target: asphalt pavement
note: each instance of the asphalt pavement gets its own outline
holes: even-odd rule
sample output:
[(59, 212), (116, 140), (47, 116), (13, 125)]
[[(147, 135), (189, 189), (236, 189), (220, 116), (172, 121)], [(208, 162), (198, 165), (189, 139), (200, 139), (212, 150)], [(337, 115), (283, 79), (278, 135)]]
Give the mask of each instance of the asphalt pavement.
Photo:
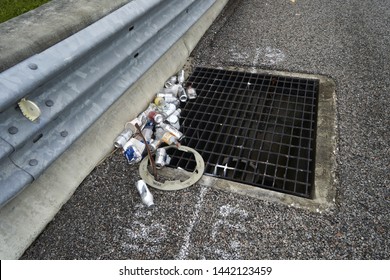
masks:
[(321, 214), (278, 203), (219, 190), (197, 184), (185, 190), (170, 192), (152, 190), (156, 207), (150, 209), (143, 205), (135, 188), (135, 182), (139, 179), (138, 166), (129, 166), (119, 151), (109, 157), (88, 176), (53, 220), (25, 253), (21, 259), (386, 259), (390, 258), (390, 242), (388, 233), (390, 229), (390, 72), (390, 2), (381, 0), (364, 1), (352, 0), (343, 1), (297, 0), (235, 1), (231, 0), (191, 55), (191, 64), (205, 66), (276, 70), (325, 75), (333, 79), (336, 84), (337, 108), (337, 195), (335, 208)]

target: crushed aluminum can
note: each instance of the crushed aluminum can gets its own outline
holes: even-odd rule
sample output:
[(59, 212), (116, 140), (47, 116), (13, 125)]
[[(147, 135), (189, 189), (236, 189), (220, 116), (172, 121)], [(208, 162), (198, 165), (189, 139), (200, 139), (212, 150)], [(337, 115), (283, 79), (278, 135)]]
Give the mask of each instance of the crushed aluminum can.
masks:
[(179, 145), (179, 143), (177, 137), (176, 137), (169, 132), (165, 132), (161, 138), (160, 140), (168, 145)]
[(139, 162), (142, 160), (144, 151), (145, 151), (145, 144), (135, 138), (131, 138), (123, 147), (124, 152), (124, 156), (125, 156), (129, 164), (134, 164)]
[(154, 120), (156, 124), (159, 124), (163, 122), (166, 118), (167, 117), (165, 113), (158, 113), (154, 116)]
[(165, 100), (164, 98), (160, 97), (156, 97), (154, 100), (154, 104), (159, 108), (160, 108), (166, 105)]
[(167, 92), (169, 93), (160, 92), (156, 94), (156, 97), (160, 97), (165, 99), (167, 97), (175, 97), (173, 93)]
[(172, 104), (176, 106), (177, 107), (181, 106), (180, 105), (180, 101), (177, 99), (171, 102), (168, 103), (171, 104)]
[(129, 127), (125, 127), (125, 128), (121, 133), (114, 141), (114, 146), (117, 148), (121, 148), (125, 145), (127, 141), (129, 141), (132, 136), (134, 135), (135, 131), (131, 130), (133, 129)]
[(177, 110), (170, 115), (172, 116), (177, 116), (179, 119), (182, 110), (179, 108), (177, 109), (175, 109)]
[(158, 125), (160, 124), (157, 124), (155, 130), (155, 138), (156, 140), (160, 140), (163, 136), (165, 132), (165, 130)]
[(164, 87), (165, 88), (170, 88), (175, 84), (171, 83), (171, 80), (170, 82), (169, 80), (165, 82)]
[(156, 168), (159, 169), (163, 168), (165, 166), (170, 163), (171, 159), (171, 157), (167, 154), (166, 149), (162, 148), (160, 148), (156, 151), (155, 160)]
[(168, 96), (164, 97), (165, 102), (168, 104), (174, 104), (176, 106), (177, 106), (176, 104), (179, 104), (179, 100), (175, 97), (171, 96)]
[(156, 141), (160, 141), (157, 143), (162, 144), (160, 143), (165, 143), (168, 145), (178, 145), (179, 143), (177, 137), (172, 134), (171, 133), (166, 131), (161, 127), (160, 128), (160, 124), (158, 125), (156, 125), (156, 129), (155, 136)]
[(158, 124), (161, 123), (167, 119), (170, 115), (176, 111), (176, 107), (174, 104), (170, 103), (169, 103), (165, 105), (165, 106), (161, 108), (161, 112), (156, 114), (154, 117), (154, 122)]
[(167, 154), (165, 161), (165, 165), (169, 165), (171, 161), (171, 157), (168, 155)]
[(185, 90), (182, 86), (180, 86), (178, 96), (179, 94), (179, 100), (182, 102), (186, 102), (188, 98), (187, 94)]
[(124, 145), (136, 134), (137, 130), (135, 126), (135, 124), (137, 124), (143, 129), (147, 123), (149, 119), (149, 114), (154, 111), (156, 110), (157, 106), (151, 103), (146, 110), (139, 114), (136, 118), (129, 122), (125, 124), (125, 128), (121, 133), (114, 141), (114, 146), (117, 148), (123, 148)]
[[(165, 87), (158, 92), (154, 100), (145, 111), (140, 114), (133, 120), (125, 125), (125, 129), (121, 133), (115, 140), (114, 145), (119, 148), (123, 148), (125, 156), (129, 164), (138, 163), (146, 154), (146, 143), (154, 153), (159, 147), (163, 143), (170, 145), (180, 145), (179, 141), (184, 137), (183, 133), (179, 131), (180, 127), (180, 121), (179, 121), (181, 110), (179, 107), (181, 102), (186, 102), (189, 98), (192, 99), (196, 97), (196, 93), (191, 84), (187, 85), (187, 89), (184, 88), (185, 74), (184, 70), (180, 70), (177, 77), (173, 76), (165, 82)], [(136, 124), (140, 125), (142, 135), (137, 134)], [(165, 162), (171, 159), (168, 155)], [(154, 126), (156, 124), (154, 133)]]
[(184, 83), (185, 79), (185, 75), (184, 70), (181, 70), (178, 74), (178, 79), (177, 77), (178, 83), (182, 85)]
[(155, 140), (151, 140), (150, 144), (149, 142), (149, 147), (151, 151), (152, 152), (156, 151), (158, 149), (162, 142), (160, 139), (153, 139)]
[(175, 112), (177, 108), (176, 107), (175, 105), (171, 103), (167, 103), (162, 109), (164, 113), (168, 116), (169, 116)]
[(153, 196), (151, 192), (149, 190), (146, 184), (143, 180), (140, 180), (136, 182), (136, 187), (140, 195), (141, 199), (142, 202), (148, 207), (150, 207), (154, 205)]
[(191, 86), (187, 87), (187, 94), (189, 99), (195, 99), (197, 96), (196, 90), (192, 87)]
[(172, 126), (178, 130), (180, 129), (180, 124), (178, 116), (172, 114), (172, 115), (167, 118), (166, 121), (170, 123)]
[(171, 76), (169, 80), (172, 84), (176, 84), (177, 82), (177, 76), (173, 76), (172, 77)]
[(124, 155), (130, 165), (135, 164), (141, 161), (142, 159), (142, 155), (135, 147), (131, 146), (125, 150)]
[(177, 77), (175, 76), (170, 77), (165, 83), (164, 86), (166, 88), (170, 88), (177, 83)]
[(142, 133), (145, 139), (148, 143), (150, 143), (153, 135), (153, 125), (146, 125), (142, 131)]
[(155, 104), (151, 103), (150, 103), (147, 109), (142, 113), (139, 115), (143, 115), (147, 116), (151, 111), (155, 111), (157, 108)]
[(176, 97), (177, 97), (179, 91), (180, 85), (176, 84), (174, 85), (170, 88), (164, 88), (161, 93), (160, 91), (159, 93), (167, 94), (171, 94)]
[(140, 114), (132, 121), (130, 123), (134, 125), (134, 131), (136, 131), (135, 124), (136, 123), (143, 129), (144, 127), (147, 123), (149, 119), (149, 117), (148, 115), (152, 112), (157, 110), (157, 106), (155, 104), (151, 103), (145, 111), (144, 111)]
[(157, 111), (151, 111), (150, 113), (149, 111), (148, 118), (149, 120), (154, 122), (154, 119), (157, 114), (159, 114), (159, 112)]
[(160, 127), (164, 129), (164, 131), (168, 132), (175, 136), (178, 140), (181, 140), (184, 136), (182, 132), (181, 132), (177, 129), (172, 126), (172, 125), (164, 123), (159, 123)]
[(164, 148), (160, 148), (156, 150), (155, 159), (155, 164), (157, 169), (160, 169), (165, 166), (166, 162), (167, 153), (165, 149)]

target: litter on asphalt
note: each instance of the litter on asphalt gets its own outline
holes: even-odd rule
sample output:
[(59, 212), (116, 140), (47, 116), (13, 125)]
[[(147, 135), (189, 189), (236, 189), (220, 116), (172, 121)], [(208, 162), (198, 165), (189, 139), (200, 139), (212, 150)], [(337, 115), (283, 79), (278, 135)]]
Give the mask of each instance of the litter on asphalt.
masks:
[[(172, 76), (164, 83), (164, 87), (157, 92), (155, 97), (148, 107), (133, 120), (125, 124), (124, 129), (117, 137), (114, 141), (114, 146), (123, 150), (123, 154), (127, 160), (128, 164), (132, 165), (141, 162), (141, 160), (148, 156), (148, 147), (150, 152), (156, 158), (151, 163), (155, 168), (160, 169), (169, 164), (170, 158), (165, 149), (159, 147), (169, 146), (173, 145), (180, 148), (180, 141), (184, 138), (184, 134), (180, 130), (180, 115), (181, 113), (180, 104), (197, 97), (196, 91), (192, 84), (184, 85), (185, 77), (185, 73), (182, 69), (177, 76)], [(153, 201), (153, 197), (144, 181), (140, 180), (135, 184), (141, 196), (142, 202), (148, 206), (154, 205)], [(141, 130), (141, 136), (137, 129), (137, 125)]]

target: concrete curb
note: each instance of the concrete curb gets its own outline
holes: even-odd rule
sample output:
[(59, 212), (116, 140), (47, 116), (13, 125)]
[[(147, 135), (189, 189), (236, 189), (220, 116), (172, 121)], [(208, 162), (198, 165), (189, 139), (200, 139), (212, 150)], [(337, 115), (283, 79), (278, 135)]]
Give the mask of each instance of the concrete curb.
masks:
[(47, 169), (45, 173), (23, 192), (7, 205), (0, 210), (0, 259), (18, 259), (52, 219), (62, 206), (68, 200), (79, 185), (95, 166), (111, 152), (113, 147), (113, 140), (123, 128), (123, 124), (133, 118), (146, 107), (156, 92), (167, 78), (182, 68), (187, 58), (198, 42), (229, 0), (218, 0), (200, 20), (186, 32), (184, 36), (163, 55), (155, 65), (148, 70), (146, 74), (119, 99), (100, 119), (57, 160)]

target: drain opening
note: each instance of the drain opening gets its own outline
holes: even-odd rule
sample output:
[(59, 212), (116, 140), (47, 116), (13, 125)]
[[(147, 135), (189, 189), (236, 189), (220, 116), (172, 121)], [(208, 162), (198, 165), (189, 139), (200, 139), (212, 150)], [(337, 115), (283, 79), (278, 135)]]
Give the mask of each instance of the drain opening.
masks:
[[(207, 68), (196, 68), (188, 80), (197, 89), (198, 97), (186, 103), (182, 110), (181, 123), (181, 130), (185, 136), (181, 144), (194, 148), (201, 154), (206, 164), (205, 174), (238, 182), (308, 198), (312, 197), (314, 177), (315, 138), (319, 84), (319, 80), (282, 76), (259, 74)], [(172, 160), (169, 166), (192, 171), (191, 166), (195, 166), (195, 161), (174, 149), (171, 153)]]

